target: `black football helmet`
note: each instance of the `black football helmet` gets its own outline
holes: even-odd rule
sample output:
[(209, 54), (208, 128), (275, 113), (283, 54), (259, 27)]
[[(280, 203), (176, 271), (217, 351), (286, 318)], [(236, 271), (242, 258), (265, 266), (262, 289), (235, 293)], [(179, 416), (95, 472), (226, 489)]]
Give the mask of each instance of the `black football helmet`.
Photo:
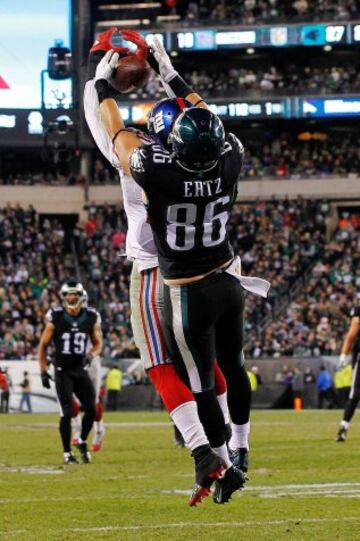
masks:
[(219, 158), (223, 150), (225, 142), (225, 131), (222, 123), (218, 116), (206, 109), (193, 107), (184, 111), (176, 120), (172, 129), (171, 140), (173, 153), (179, 162), (191, 170), (199, 171), (207, 169), (213, 166)]

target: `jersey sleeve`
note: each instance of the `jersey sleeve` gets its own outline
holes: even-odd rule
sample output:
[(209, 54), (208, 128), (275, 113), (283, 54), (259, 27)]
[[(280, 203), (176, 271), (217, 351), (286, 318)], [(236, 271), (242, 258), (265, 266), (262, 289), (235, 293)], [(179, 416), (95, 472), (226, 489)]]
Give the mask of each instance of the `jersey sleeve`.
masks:
[(53, 311), (52, 309), (49, 309), (46, 314), (45, 317), (45, 322), (48, 322), (53, 323), (54, 320)]
[(95, 325), (97, 325), (101, 327), (102, 321), (100, 313), (97, 310), (96, 312), (96, 316)]
[(149, 159), (149, 149), (145, 147), (138, 147), (131, 154), (129, 163), (132, 176), (138, 185), (145, 190), (146, 188), (146, 180), (149, 175), (151, 167), (151, 163)]
[(350, 316), (351, 318), (356, 317), (360, 317), (360, 306), (356, 306), (352, 308), (350, 312)]
[(235, 184), (239, 178), (243, 164), (244, 160), (244, 148), (240, 140), (233, 134), (229, 133), (226, 137), (225, 147), (223, 152), (225, 175), (228, 184)]

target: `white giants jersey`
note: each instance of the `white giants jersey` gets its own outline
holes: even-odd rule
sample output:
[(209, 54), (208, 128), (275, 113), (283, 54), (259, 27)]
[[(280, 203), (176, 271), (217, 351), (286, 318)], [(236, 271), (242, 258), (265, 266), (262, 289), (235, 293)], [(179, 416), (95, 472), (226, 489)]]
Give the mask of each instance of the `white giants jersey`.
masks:
[[(147, 213), (142, 198), (142, 190), (131, 177), (124, 174), (122, 170), (118, 159), (113, 149), (112, 142), (105, 129), (102, 122), (97, 93), (95, 88), (94, 79), (86, 83), (84, 91), (84, 108), (86, 120), (93, 137), (99, 149), (112, 166), (118, 170), (120, 177), (123, 194), (124, 206), (128, 221), (128, 229), (126, 239), (126, 254), (128, 258), (137, 261), (139, 271), (158, 266), (157, 250), (156, 249), (151, 228), (147, 220)], [(145, 144), (152, 142), (143, 132), (137, 132), (141, 137)]]

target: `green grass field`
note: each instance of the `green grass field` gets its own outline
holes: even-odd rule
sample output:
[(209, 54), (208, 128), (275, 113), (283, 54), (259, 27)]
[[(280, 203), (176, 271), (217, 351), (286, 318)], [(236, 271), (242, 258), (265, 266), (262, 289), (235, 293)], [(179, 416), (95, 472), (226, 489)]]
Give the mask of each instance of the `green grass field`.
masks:
[(332, 411), (286, 412), (253, 412), (252, 424), (250, 481), (247, 488), (224, 506), (215, 505), (210, 497), (196, 508), (188, 508), (187, 501), (193, 481), (193, 466), (187, 450), (175, 448), (172, 442), (172, 430), (165, 413), (122, 413), (105, 415), (108, 425), (104, 450), (95, 456), (92, 464), (63, 467), (56, 415), (0, 415), (0, 540), (54, 540), (177, 540), (181, 541), (210, 540), (312, 540), (360, 540), (360, 423), (353, 423), (348, 441), (344, 444), (335, 443), (334, 438), (341, 413)]

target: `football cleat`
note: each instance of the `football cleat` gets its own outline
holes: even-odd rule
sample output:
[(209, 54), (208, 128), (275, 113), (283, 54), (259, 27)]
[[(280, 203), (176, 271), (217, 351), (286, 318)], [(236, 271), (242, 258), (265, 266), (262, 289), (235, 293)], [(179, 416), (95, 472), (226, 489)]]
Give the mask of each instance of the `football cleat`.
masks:
[(232, 465), (231, 467), (227, 469), (223, 477), (220, 478), (215, 481), (215, 488), (213, 496), (213, 501), (218, 504), (223, 504), (228, 502), (231, 498), (233, 493), (237, 490), (242, 489), (246, 481), (246, 478), (244, 473)]
[(195, 484), (189, 502), (188, 501), (189, 506), (195, 506), (210, 494), (210, 488), (214, 481), (224, 474), (226, 466), (222, 459), (212, 451), (209, 445), (205, 445), (196, 449), (192, 452), (195, 462)]
[(96, 442), (92, 443), (90, 450), (93, 452), (99, 452), (102, 448), (102, 441), (98, 441), (100, 442)]
[(337, 442), (345, 442), (346, 440), (348, 430), (345, 427), (341, 426), (340, 425), (336, 439)]
[(81, 443), (78, 443), (77, 447), (80, 452), (81, 456), (82, 462), (86, 464), (91, 462), (91, 456), (88, 450), (86, 441)]
[(78, 464), (78, 460), (76, 458), (73, 454), (72, 452), (66, 452), (68, 453), (64, 453), (64, 464), (69, 465), (74, 464)]
[(234, 466), (240, 470), (244, 473), (248, 472), (249, 462), (249, 452), (247, 448), (239, 448), (234, 450), (230, 450), (229, 455), (230, 453), (230, 458)]

